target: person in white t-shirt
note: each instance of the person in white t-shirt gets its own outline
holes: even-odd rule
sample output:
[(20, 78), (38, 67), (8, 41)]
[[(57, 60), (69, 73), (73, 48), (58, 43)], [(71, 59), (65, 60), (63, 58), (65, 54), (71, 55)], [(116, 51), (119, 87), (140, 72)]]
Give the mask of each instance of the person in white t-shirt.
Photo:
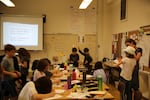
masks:
[(130, 46), (129, 46), (125, 49), (124, 50), (124, 51), (126, 55), (126, 57), (122, 58), (122, 60), (115, 66), (119, 66), (121, 64), (123, 65), (120, 75), (120, 82), (124, 83), (125, 88), (123, 89), (126, 89), (122, 91), (126, 91), (122, 94), (121, 92), (121, 96), (122, 100), (125, 100), (125, 96), (127, 96), (127, 100), (132, 100), (132, 96), (131, 83), (133, 71), (136, 63), (136, 61), (134, 57), (135, 55), (135, 48), (134, 48)]
[(37, 68), (34, 72), (33, 79), (33, 81), (35, 81), (39, 78), (45, 76), (46, 76), (45, 72), (48, 68), (49, 66), (49, 62), (48, 64), (47, 60), (43, 59), (40, 59), (38, 63)]
[(52, 82), (49, 78), (44, 76), (45, 77), (42, 77), (38, 78), (35, 82), (31, 81), (27, 83), (26, 84), (22, 89), (18, 97), (18, 100), (42, 100), (42, 99), (51, 97), (55, 95), (55, 93), (56, 92), (52, 91)]
[[(60, 83), (60, 79), (56, 79), (46, 75), (45, 72), (49, 70), (48, 69), (50, 65), (47, 59), (45, 58), (41, 58), (43, 59), (40, 59), (37, 65), (37, 69), (34, 71), (33, 80), (34, 81), (35, 81), (39, 78), (45, 76), (49, 77), (49, 79), (51, 79), (53, 83), (58, 83), (56, 84)], [(53, 74), (50, 72), (49, 72), (49, 73)], [(53, 75), (52, 74), (52, 76), (53, 76)]]

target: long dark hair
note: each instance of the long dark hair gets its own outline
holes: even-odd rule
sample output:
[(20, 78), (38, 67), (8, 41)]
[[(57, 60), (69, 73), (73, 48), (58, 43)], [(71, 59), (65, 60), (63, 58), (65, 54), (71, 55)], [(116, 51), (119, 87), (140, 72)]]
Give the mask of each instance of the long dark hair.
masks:
[(19, 48), (17, 51), (18, 55), (20, 58), (21, 60), (22, 58), (23, 57), (30, 58), (31, 56), (29, 52), (29, 51), (24, 48)]
[(49, 65), (48, 61), (44, 58), (42, 59), (40, 59), (37, 66), (38, 71), (44, 71), (45, 68)]
[(99, 61), (95, 63), (95, 70), (99, 69), (103, 69), (102, 63), (103, 62)]

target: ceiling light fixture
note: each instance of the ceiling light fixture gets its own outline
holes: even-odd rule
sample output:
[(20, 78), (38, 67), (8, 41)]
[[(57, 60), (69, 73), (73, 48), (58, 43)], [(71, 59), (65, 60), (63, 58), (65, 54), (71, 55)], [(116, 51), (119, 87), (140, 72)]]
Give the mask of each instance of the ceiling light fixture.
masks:
[(93, 0), (83, 0), (79, 7), (79, 9), (86, 9), (90, 4)]
[(15, 7), (15, 5), (12, 1), (8, 0), (0, 0), (0, 1), (6, 5), (6, 6), (11, 7)]

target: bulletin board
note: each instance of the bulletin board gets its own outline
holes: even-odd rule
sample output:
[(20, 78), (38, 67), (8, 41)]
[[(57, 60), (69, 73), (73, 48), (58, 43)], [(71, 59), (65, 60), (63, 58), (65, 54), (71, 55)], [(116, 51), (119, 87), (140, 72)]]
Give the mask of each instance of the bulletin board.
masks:
[[(123, 51), (123, 49), (125, 49), (126, 48), (125, 43), (126, 38), (131, 38), (135, 40), (137, 44), (137, 48), (138, 47), (142, 48), (143, 52), (142, 57), (140, 59), (140, 65), (143, 66), (150, 66), (150, 43), (149, 45), (150, 39), (150, 35), (147, 35), (150, 34), (146, 31), (147, 34), (144, 33), (140, 33), (140, 31), (138, 30), (134, 30), (132, 31), (121, 33), (121, 45), (116, 45), (118, 46), (117, 49), (118, 47), (122, 49), (121, 50), (121, 54), (124, 58), (125, 54)], [(118, 37), (117, 41), (120, 42), (118, 41), (119, 39)], [(120, 51), (118, 51), (119, 52), (120, 54)], [(119, 34), (118, 35), (119, 37)]]
[(146, 34), (150, 32), (150, 27), (148, 27), (145, 31), (143, 27), (143, 31), (136, 30), (132, 31), (129, 31), (128, 34), (128, 38), (130, 38), (134, 39), (137, 43), (137, 47), (138, 47), (142, 48), (143, 52), (141, 59), (140, 57), (140, 62), (141, 66), (150, 66), (149, 64), (150, 62), (150, 45), (149, 44), (150, 40), (150, 36)]

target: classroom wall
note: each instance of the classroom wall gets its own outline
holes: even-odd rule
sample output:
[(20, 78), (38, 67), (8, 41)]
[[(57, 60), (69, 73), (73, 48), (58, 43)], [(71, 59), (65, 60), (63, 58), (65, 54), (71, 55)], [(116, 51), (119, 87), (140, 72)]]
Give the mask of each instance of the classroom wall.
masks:
[[(96, 51), (97, 40), (96, 36), (97, 32), (97, 26), (96, 28), (97, 22), (97, 9), (96, 0), (92, 3), (91, 7), (86, 10), (79, 10), (78, 7), (81, 2), (81, 0), (40, 0), (17, 0), (13, 2), (15, 2), (16, 6), (15, 8), (9, 8), (5, 6), (2, 4), (0, 4), (0, 12), (5, 14), (22, 15), (46, 15), (46, 23), (44, 23), (44, 47), (42, 51), (30, 51), (30, 52), (32, 56), (32, 61), (35, 59), (39, 59), (43, 57), (47, 57), (51, 60), (53, 56), (59, 56), (61, 62), (62, 55), (66, 55), (67, 57), (68, 58), (72, 48), (74, 46), (78, 48), (79, 47), (82, 49), (86, 47), (90, 48), (90, 53), (93, 58), (95, 62), (97, 58), (97, 49)], [(81, 36), (85, 37), (83, 42), (79, 41), (79, 37), (81, 37)], [(80, 55), (81, 61), (83, 61), (83, 56)]]
[[(101, 52), (99, 56), (102, 57), (104, 57), (105, 56), (110, 58), (111, 56), (112, 34), (122, 33), (123, 32), (127, 32), (133, 30), (139, 29), (140, 25), (141, 26), (149, 25), (150, 23), (150, 0), (126, 0), (127, 2), (127, 16), (126, 20), (122, 21), (120, 19), (120, 0), (103, 0), (103, 19), (102, 17), (103, 23), (101, 27), (102, 30), (100, 31), (101, 30), (98, 30), (98, 34), (100, 34), (98, 38), (101, 39), (102, 39), (101, 48), (102, 48), (100, 52)], [(101, 13), (100, 9), (98, 13)], [(97, 28), (99, 29), (100, 27)], [(102, 31), (102, 35), (101, 32), (101, 31)]]
[[(25, 0), (15, 0), (16, 4), (16, 8), (9, 8), (1, 4), (0, 5), (0, 11), (1, 13), (12, 14), (26, 14), (37, 15), (46, 14), (46, 22), (44, 25), (44, 38), (47, 38), (48, 34), (59, 34), (63, 33), (68, 34), (91, 34), (95, 35), (95, 37), (94, 42), (89, 40), (89, 41), (84, 44), (85, 45), (89, 46), (91, 50), (91, 53), (95, 60), (100, 60), (104, 57), (108, 57), (111, 58), (112, 44), (112, 34), (116, 34), (122, 32), (126, 32), (132, 30), (139, 29), (139, 27), (145, 25), (149, 25), (150, 21), (150, 0), (127, 0), (127, 18), (125, 21), (121, 21), (120, 18), (120, 0), (94, 0), (94, 4), (89, 6), (91, 6), (88, 10), (82, 11), (77, 10), (77, 6), (82, 1), (80, 0), (43, 0), (37, 0)], [(50, 49), (46, 50), (45, 49), (42, 51), (32, 51), (30, 52), (34, 55), (32, 59), (37, 58), (48, 55), (53, 54), (57, 53)], [(50, 45), (48, 45), (51, 41), (44, 40), (44, 45), (46, 49)], [(94, 50), (91, 45), (88, 45), (89, 42), (93, 42), (94, 46)], [(69, 52), (70, 48), (72, 47), (67, 47)], [(86, 13), (88, 15), (85, 15), (85, 11)], [(71, 52), (67, 53), (68, 54)]]

